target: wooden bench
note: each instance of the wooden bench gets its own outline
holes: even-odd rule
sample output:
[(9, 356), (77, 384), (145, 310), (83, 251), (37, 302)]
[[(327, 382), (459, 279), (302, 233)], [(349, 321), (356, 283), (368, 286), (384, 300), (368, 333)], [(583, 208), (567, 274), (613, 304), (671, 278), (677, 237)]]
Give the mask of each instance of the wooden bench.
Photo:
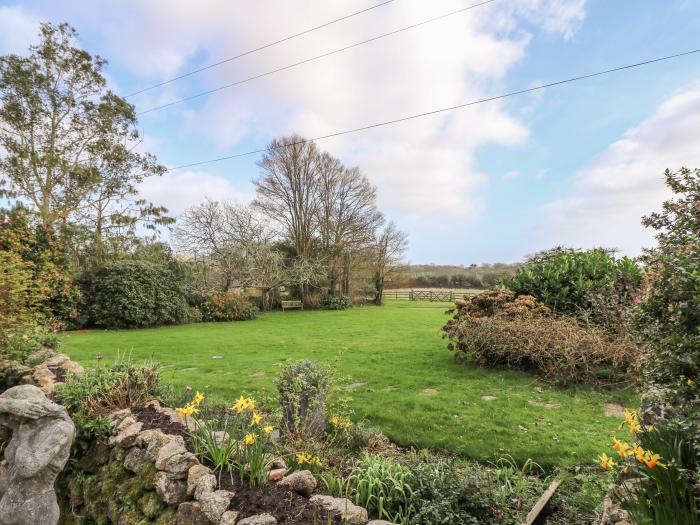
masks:
[(287, 301), (281, 301), (281, 306), (283, 311), (287, 309), (291, 309), (298, 308), (303, 310), (303, 305), (302, 301), (296, 300), (289, 300)]

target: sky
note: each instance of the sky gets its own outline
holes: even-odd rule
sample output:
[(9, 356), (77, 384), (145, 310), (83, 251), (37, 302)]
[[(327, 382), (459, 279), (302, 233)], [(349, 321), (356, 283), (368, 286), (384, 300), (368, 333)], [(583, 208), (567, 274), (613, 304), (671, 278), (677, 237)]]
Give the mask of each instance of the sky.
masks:
[[(653, 234), (641, 227), (640, 217), (657, 209), (668, 194), (662, 181), (665, 168), (700, 167), (700, 53), (677, 59), (321, 141), (317, 146), (361, 170), (378, 189), (380, 210), (409, 234), (408, 259), (414, 263), (463, 264), (518, 261), (528, 254), (557, 245), (584, 248), (605, 245), (632, 257), (653, 244)], [(143, 148), (170, 167), (261, 149), (273, 138), (294, 132), (312, 138), (633, 63), (700, 48), (700, 3), (695, 0), (495, 0), (490, 3), (388, 37), (196, 99), (138, 116)], [(6, 1), (0, 0), (0, 53), (26, 53), (42, 21), (68, 22), (78, 30), (82, 47), (109, 60), (105, 70), (111, 89), (124, 96), (168, 79), (377, 4), (383, 0), (283, 1), (234, 2), (223, 0)], [(128, 99), (140, 111), (256, 75), (472, 5), (479, 0), (395, 0), (367, 12)], [(145, 182), (140, 191), (147, 199), (169, 208), (174, 216), (208, 198), (246, 203), (252, 199), (260, 154), (173, 171)]]

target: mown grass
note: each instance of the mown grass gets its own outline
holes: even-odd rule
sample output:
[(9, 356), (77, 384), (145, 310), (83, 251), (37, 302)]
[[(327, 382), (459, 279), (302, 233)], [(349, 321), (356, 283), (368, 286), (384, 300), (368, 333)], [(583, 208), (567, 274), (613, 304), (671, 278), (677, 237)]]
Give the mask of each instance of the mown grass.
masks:
[[(608, 441), (620, 420), (603, 415), (603, 403), (612, 402), (634, 407), (638, 400), (631, 391), (600, 391), (584, 388), (562, 390), (547, 386), (530, 375), (515, 371), (486, 369), (454, 362), (439, 329), (445, 321), (445, 304), (406, 302), (391, 302), (383, 307), (363, 306), (344, 311), (295, 311), (266, 313), (252, 322), (208, 323), (150, 329), (105, 331), (95, 330), (65, 333), (62, 337), (64, 351), (84, 365), (95, 366), (97, 353), (109, 360), (128, 352), (134, 360), (153, 358), (166, 366), (163, 379), (179, 388), (190, 385), (224, 401), (232, 401), (243, 391), (257, 395), (273, 395), (276, 364), (292, 359), (309, 358), (331, 363), (342, 353), (338, 371), (354, 387), (348, 390), (357, 419), (363, 418), (401, 445), (433, 448), (480, 460), (492, 460), (508, 453), (519, 462), (531, 458), (545, 467), (590, 464)], [(481, 397), (494, 396), (489, 402)]]

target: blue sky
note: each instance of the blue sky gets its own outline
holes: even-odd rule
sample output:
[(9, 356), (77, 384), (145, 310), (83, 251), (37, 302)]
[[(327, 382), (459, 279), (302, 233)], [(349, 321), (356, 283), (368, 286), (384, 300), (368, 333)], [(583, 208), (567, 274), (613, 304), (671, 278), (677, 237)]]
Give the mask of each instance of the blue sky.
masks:
[[(652, 241), (639, 223), (640, 216), (654, 209), (667, 196), (661, 178), (664, 167), (700, 166), (700, 54), (608, 76), (319, 143), (348, 164), (357, 165), (378, 186), (382, 211), (409, 233), (411, 262), (463, 264), (518, 260), (526, 254), (558, 244), (580, 247), (606, 245), (633, 255)], [(292, 132), (315, 136), (700, 47), (700, 1), (498, 0), (489, 5), (198, 100), (142, 116), (139, 127), (145, 138), (143, 145), (169, 167), (263, 147), (272, 137)], [(106, 72), (115, 91), (124, 94), (373, 4), (367, 1), (303, 2), (266, 1), (246, 4), (222, 1), (112, 1), (0, 2), (0, 53), (21, 52), (33, 40), (39, 20), (68, 21), (79, 30), (83, 47), (110, 60)], [(141, 110), (312, 56), (474, 3), (466, 0), (396, 0), (389, 5), (212, 70), (129, 99)], [(207, 198), (247, 201), (252, 197), (258, 155), (174, 172), (145, 184), (142, 193), (155, 202), (164, 204), (176, 213)]]

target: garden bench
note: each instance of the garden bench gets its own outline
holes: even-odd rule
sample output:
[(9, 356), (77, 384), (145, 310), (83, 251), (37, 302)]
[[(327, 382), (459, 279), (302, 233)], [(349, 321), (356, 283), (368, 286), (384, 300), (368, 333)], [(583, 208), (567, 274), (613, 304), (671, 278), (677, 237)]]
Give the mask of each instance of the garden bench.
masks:
[(286, 301), (281, 301), (281, 306), (283, 311), (287, 309), (299, 308), (303, 310), (303, 305), (302, 301), (296, 300), (290, 300)]

